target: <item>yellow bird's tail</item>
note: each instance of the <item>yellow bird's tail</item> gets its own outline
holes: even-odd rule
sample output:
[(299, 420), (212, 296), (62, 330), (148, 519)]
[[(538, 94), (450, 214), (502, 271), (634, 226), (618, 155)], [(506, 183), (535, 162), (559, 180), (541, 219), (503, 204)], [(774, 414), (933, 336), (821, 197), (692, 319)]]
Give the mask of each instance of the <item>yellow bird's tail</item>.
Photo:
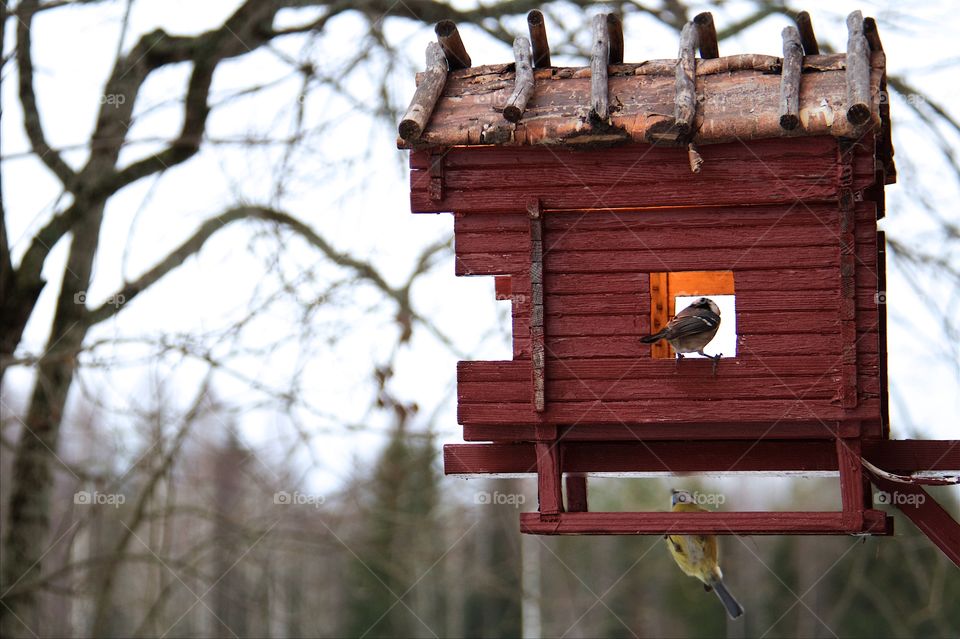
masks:
[(727, 589), (722, 580), (719, 580), (711, 584), (714, 591), (715, 591), (731, 619), (735, 619), (741, 616), (744, 611), (742, 607), (739, 603)]

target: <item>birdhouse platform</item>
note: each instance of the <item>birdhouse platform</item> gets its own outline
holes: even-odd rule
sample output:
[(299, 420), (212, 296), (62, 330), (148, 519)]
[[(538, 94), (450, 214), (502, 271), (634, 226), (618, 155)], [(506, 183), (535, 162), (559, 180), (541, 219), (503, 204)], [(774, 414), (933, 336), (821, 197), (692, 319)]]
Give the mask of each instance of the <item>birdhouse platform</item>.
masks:
[[(876, 221), (884, 215), (884, 186), (896, 180), (882, 47), (874, 20), (850, 14), (846, 53), (821, 54), (807, 13), (781, 32), (783, 55), (720, 55), (711, 14), (700, 14), (682, 29), (677, 58), (625, 64), (622, 24), (613, 13), (593, 17), (590, 66), (552, 67), (542, 13), (528, 15), (529, 35), (516, 38), (513, 63), (473, 67), (455, 24), (441, 21), (409, 109), (399, 126), (399, 147), (410, 150), (411, 208), (416, 213), (453, 213), (457, 276), (494, 276), (497, 298), (512, 305), (513, 357), (507, 361), (460, 361), (457, 372), (458, 417), (467, 443), (444, 446), (445, 472), (452, 475), (537, 475), (539, 510), (521, 515), (521, 531), (539, 534), (892, 534), (892, 519), (873, 505), (870, 483), (920, 491), (919, 482), (953, 482), (960, 473), (958, 442), (890, 441), (886, 378), (885, 241)], [(842, 507), (838, 512), (590, 513), (586, 494), (589, 474), (647, 475), (739, 472), (837, 474)], [(667, 343), (643, 344), (639, 340), (667, 324), (685, 296), (729, 297), (734, 306), (721, 320), (736, 327), (736, 350), (717, 360), (675, 359)], [(947, 551), (960, 564), (960, 528), (930, 499), (914, 521), (939, 521)]]

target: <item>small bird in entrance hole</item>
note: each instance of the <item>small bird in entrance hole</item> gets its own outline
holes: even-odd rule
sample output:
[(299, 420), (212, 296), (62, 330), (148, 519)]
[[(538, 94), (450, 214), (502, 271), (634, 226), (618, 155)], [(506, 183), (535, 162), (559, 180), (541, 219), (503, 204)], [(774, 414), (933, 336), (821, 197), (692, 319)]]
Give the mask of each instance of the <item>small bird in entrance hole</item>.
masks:
[[(665, 535), (669, 551), (677, 564), (686, 575), (698, 578), (703, 584), (706, 591), (715, 591), (731, 619), (739, 618), (744, 612), (742, 607), (726, 588), (718, 562), (718, 543), (715, 535)], [(674, 489), (672, 493), (671, 503), (673, 512), (711, 512), (694, 503), (693, 496), (687, 491)]]
[(662, 329), (656, 333), (640, 338), (641, 343), (654, 343), (662, 339), (667, 339), (676, 352), (678, 361), (683, 358), (683, 353), (696, 353), (713, 360), (713, 371), (716, 375), (717, 363), (723, 354), (718, 354), (714, 356), (707, 355), (703, 350), (715, 336), (720, 326), (720, 310), (717, 304), (708, 298), (700, 297), (683, 309)]

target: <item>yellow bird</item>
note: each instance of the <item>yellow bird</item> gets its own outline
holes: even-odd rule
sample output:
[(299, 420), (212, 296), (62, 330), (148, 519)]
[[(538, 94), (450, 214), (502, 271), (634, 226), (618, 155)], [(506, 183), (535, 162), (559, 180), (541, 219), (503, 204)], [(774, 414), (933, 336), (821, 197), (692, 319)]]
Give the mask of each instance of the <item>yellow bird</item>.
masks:
[[(715, 535), (667, 535), (666, 538), (669, 551), (677, 564), (686, 575), (698, 578), (704, 585), (706, 591), (714, 590), (722, 603), (731, 619), (735, 619), (743, 614), (743, 608), (726, 588), (718, 562), (718, 543)], [(688, 491), (674, 489), (672, 493), (671, 503), (673, 512), (710, 512), (695, 503), (693, 497)]]

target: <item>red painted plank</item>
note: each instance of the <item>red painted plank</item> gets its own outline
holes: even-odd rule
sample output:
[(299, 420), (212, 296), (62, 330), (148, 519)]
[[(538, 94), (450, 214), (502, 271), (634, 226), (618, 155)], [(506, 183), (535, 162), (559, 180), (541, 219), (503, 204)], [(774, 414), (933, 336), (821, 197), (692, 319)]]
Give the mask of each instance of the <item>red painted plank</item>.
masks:
[(893, 474), (904, 475), (924, 471), (952, 471), (960, 475), (960, 440), (892, 440), (870, 441), (863, 441), (863, 456), (880, 469)]
[[(605, 401), (624, 401), (650, 399), (686, 398), (716, 400), (739, 399), (762, 399), (802, 397), (806, 399), (830, 399), (835, 396), (838, 386), (838, 375), (822, 375), (801, 377), (753, 379), (751, 384), (731, 383), (718, 383), (709, 377), (688, 379), (678, 376), (669, 379), (653, 378), (622, 380), (572, 380), (552, 381), (548, 386), (546, 396), (548, 402), (601, 400)], [(468, 403), (530, 402), (529, 383), (518, 380), (497, 382), (466, 382), (458, 384), (457, 393), (459, 400)]]
[(529, 256), (527, 252), (518, 253), (490, 253), (457, 255), (455, 259), (455, 274), (459, 276), (482, 275), (511, 275), (528, 273), (529, 265)]
[[(780, 269), (786, 262), (795, 267), (820, 268), (839, 264), (836, 246), (818, 247), (805, 247), (796, 249), (758, 248), (748, 251), (738, 248), (700, 250), (695, 248), (660, 252), (642, 251), (549, 252), (545, 257), (545, 268), (551, 273), (591, 273), (637, 271), (656, 272), (695, 270)], [(475, 258), (485, 254), (476, 254)]]
[[(574, 228), (562, 231), (551, 231), (545, 235), (545, 252), (618, 250), (645, 251), (660, 251), (695, 247), (702, 249), (737, 247), (744, 251), (751, 251), (761, 247), (836, 246), (838, 241), (835, 230), (820, 224), (799, 225), (783, 223), (752, 227), (724, 227), (718, 220), (712, 227), (688, 228), (680, 232), (645, 228), (596, 231)], [(502, 250), (513, 250), (506, 245), (516, 234), (503, 234), (499, 236), (488, 234), (468, 234), (463, 250), (470, 252), (490, 252)], [(861, 232), (864, 236), (875, 237), (875, 229), (864, 226)]]
[(647, 273), (625, 273), (575, 274), (545, 273), (545, 289), (549, 295), (592, 293), (635, 293), (649, 296), (649, 277)]
[[(803, 472), (838, 471), (835, 445), (832, 441), (727, 440), (699, 441), (694, 445), (684, 441), (652, 441), (586, 442), (569, 441), (564, 437), (562, 456), (565, 471), (573, 473), (630, 473), (765, 472), (784, 471)], [(960, 440), (862, 440), (862, 453), (864, 458), (883, 470), (900, 475), (932, 471), (960, 474)], [(535, 455), (532, 443), (510, 443), (506, 444), (448, 444), (444, 446), (444, 469), (446, 474), (518, 474), (535, 472)]]
[[(562, 455), (564, 471), (574, 473), (676, 473), (680, 474), (704, 472), (832, 472), (838, 469), (834, 445), (829, 441), (735, 441), (723, 440), (690, 442), (675, 441), (568, 442), (564, 439)], [(444, 446), (444, 470), (446, 474), (513, 474), (534, 473), (536, 462), (533, 443), (503, 443), (499, 444), (448, 444)]]
[[(821, 175), (837, 169), (821, 162), (812, 162), (800, 166), (781, 164), (775, 170), (815, 173), (813, 177), (797, 176), (771, 183), (755, 179), (755, 165), (744, 162), (716, 171), (713, 180), (693, 183), (685, 179), (674, 180), (670, 172), (650, 171), (651, 167), (638, 165), (618, 180), (609, 177), (615, 173), (605, 167), (587, 177), (592, 182), (583, 182), (567, 177), (560, 179), (555, 168), (531, 171), (531, 175), (509, 174), (501, 169), (472, 171), (467, 176), (449, 172), (444, 174), (445, 187), (442, 200), (431, 200), (426, 186), (427, 180), (417, 172), (411, 173), (411, 211), (419, 213), (456, 212), (460, 213), (512, 211), (519, 211), (518, 203), (533, 197), (541, 198), (544, 209), (611, 209), (642, 206), (689, 206), (708, 201), (717, 206), (781, 203), (792, 204), (800, 198), (809, 201), (831, 201), (837, 198), (837, 186), (828, 178)], [(550, 181), (560, 184), (548, 184), (544, 176), (555, 176)], [(499, 184), (492, 190), (489, 184)], [(683, 169), (689, 174), (689, 165)]]
[[(531, 166), (573, 166), (579, 163), (586, 165), (628, 166), (638, 160), (640, 154), (649, 164), (679, 164), (677, 171), (689, 173), (686, 150), (666, 147), (655, 147), (643, 144), (629, 144), (601, 149), (572, 149), (561, 147), (527, 146), (523, 147), (491, 146), (450, 149), (445, 155), (445, 168), (453, 169), (473, 167), (500, 167), (510, 170)], [(701, 153), (705, 160), (722, 161), (739, 159), (774, 158), (789, 159), (806, 157), (821, 158), (836, 158), (837, 141), (828, 135), (802, 138), (757, 140), (703, 146)], [(426, 151), (414, 151), (409, 154), (412, 169), (429, 169), (430, 153)]]
[(554, 337), (569, 336), (626, 335), (639, 336), (649, 334), (649, 321), (648, 316), (640, 313), (625, 314), (612, 314), (596, 317), (589, 315), (558, 315), (554, 313), (548, 313), (545, 319), (546, 323), (546, 333), (549, 341)]
[(474, 233), (516, 233), (529, 234), (529, 215), (524, 207), (522, 212), (510, 213), (497, 213), (462, 215), (454, 216), (454, 226), (455, 234)]
[[(800, 226), (833, 227), (838, 218), (839, 212), (836, 203), (803, 202), (768, 206), (736, 206), (732, 207), (700, 206), (673, 208), (626, 209), (610, 211), (549, 211), (545, 216), (546, 228), (551, 233), (563, 232), (572, 229), (587, 231), (618, 231), (624, 233), (639, 230), (655, 230), (661, 234), (669, 234), (675, 229), (693, 230), (699, 227), (732, 227), (743, 228), (748, 233), (755, 233), (760, 228), (769, 228), (779, 226)], [(876, 226), (875, 211), (871, 208), (859, 207), (855, 213), (858, 223)], [(461, 216), (462, 220), (489, 217), (483, 214)]]
[(596, 293), (584, 295), (557, 295), (548, 293), (545, 308), (547, 313), (553, 315), (597, 315), (620, 314), (635, 314), (649, 316), (650, 295), (617, 293), (609, 294)]
[(565, 513), (555, 521), (542, 521), (538, 513), (520, 513), (521, 532), (536, 534), (648, 534), (652, 535), (673, 534), (717, 534), (760, 535), (809, 534), (813, 535), (865, 533), (876, 535), (892, 535), (893, 521), (883, 511), (872, 510), (864, 512), (863, 526), (852, 527), (844, 519), (843, 513), (823, 512), (726, 512), (670, 513), (654, 512), (632, 513), (621, 512)]
[[(547, 368), (547, 380), (604, 380), (639, 379), (652, 377), (659, 378), (698, 378), (705, 377), (718, 380), (732, 379), (804, 376), (814, 376), (839, 373), (839, 358), (834, 354), (819, 355), (807, 354), (792, 356), (775, 355), (760, 357), (743, 354), (734, 359), (723, 359), (714, 378), (710, 366), (694, 366), (681, 369), (671, 361), (655, 360), (647, 358), (594, 358), (551, 363)], [(529, 361), (460, 361), (457, 366), (457, 379), (461, 382), (523, 381), (530, 378), (531, 372)], [(878, 357), (874, 354), (863, 359), (865, 369), (877, 369)]]
[[(593, 401), (549, 403), (543, 413), (534, 413), (529, 403), (459, 403), (458, 408), (458, 424), (531, 424), (545, 422), (559, 424), (593, 424), (694, 423), (708, 420), (721, 423), (777, 420), (792, 421), (860, 419), (870, 419), (879, 417), (879, 400), (866, 400), (855, 409), (845, 410), (829, 400), (730, 400), (719, 402), (688, 400), (684, 401), (647, 399), (643, 400), (615, 402), (599, 402)], [(703, 360), (691, 364), (709, 366), (711, 362)]]
[[(749, 423), (740, 421), (731, 423), (705, 422), (681, 424), (584, 424), (564, 428), (563, 441), (568, 442), (611, 442), (669, 440), (699, 441), (716, 440), (828, 440), (832, 443), (838, 434), (854, 436), (858, 433), (855, 428), (833, 420), (802, 421), (790, 422), (779, 419)], [(509, 424), (468, 424), (463, 426), (463, 439), (469, 442), (505, 442), (530, 441), (535, 438), (534, 425)]]
[[(550, 251), (545, 254), (546, 275), (596, 274), (605, 273), (614, 274), (696, 270), (773, 271), (782, 272), (784, 263), (789, 263), (794, 269), (803, 268), (819, 269), (839, 266), (839, 256), (835, 245), (825, 246), (788, 248), (758, 247), (748, 250), (742, 248), (676, 249), (661, 251)], [(508, 252), (458, 253), (456, 257), (456, 275), (521, 275), (527, 273), (529, 257), (524, 251)], [(876, 251), (858, 244), (857, 250), (858, 270), (874, 268)]]

